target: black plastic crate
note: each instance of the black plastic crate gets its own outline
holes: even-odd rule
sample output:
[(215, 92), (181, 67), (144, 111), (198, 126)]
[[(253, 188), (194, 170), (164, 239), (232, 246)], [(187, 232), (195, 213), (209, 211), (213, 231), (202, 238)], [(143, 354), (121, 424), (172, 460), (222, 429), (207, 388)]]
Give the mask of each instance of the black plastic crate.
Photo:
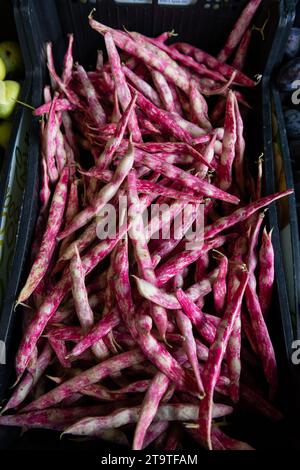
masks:
[[(286, 260), (285, 264), (288, 291), (289, 295), (289, 300), (292, 316), (293, 330), (295, 339), (300, 337), (300, 311), (299, 313), (300, 301), (299, 297), (300, 289), (300, 262), (299, 239), (298, 218), (297, 216), (296, 195), (295, 193), (288, 197), (288, 225), (284, 219), (282, 223), (286, 232), (282, 240), (282, 250), (285, 256)], [(283, 172), (281, 181), (278, 181), (278, 185), (293, 187), (294, 181), (290, 156), (289, 148), (280, 96), (278, 91), (273, 85), (272, 90), (272, 94), (274, 106), (274, 111), (279, 142), (280, 155), (282, 159), (282, 168)]]
[[(299, 240), (300, 236), (298, 219), (299, 209), (299, 194), (297, 185), (295, 182), (293, 172), (293, 161), (291, 160), (290, 147), (288, 140), (282, 103), (282, 97), (277, 86), (279, 80), (272, 80), (271, 95), (273, 118), (273, 160), (278, 162), (277, 168), (275, 167), (275, 186), (277, 190), (287, 186), (295, 188), (295, 193), (289, 196), (284, 203), (278, 203), (279, 222), (279, 226), (281, 234), (281, 243), (286, 280), (288, 297), (291, 314), (293, 333), (293, 340), (300, 339), (300, 245)], [(283, 52), (285, 50), (290, 28), (283, 37)], [(288, 99), (292, 100), (290, 94)], [(280, 58), (282, 61), (283, 55)]]
[[(281, 19), (281, 27), (279, 26), (273, 42), (272, 50), (269, 56), (269, 62), (262, 80), (262, 102), (264, 145), (264, 168), (265, 190), (267, 194), (277, 191), (275, 173), (275, 166), (273, 149), (272, 114), (272, 108), (271, 85), (275, 73), (283, 58), (287, 39), (295, 17), (295, 4), (294, 0), (286, 0), (284, 16)], [(269, 225), (273, 228), (272, 239), (275, 252), (275, 266), (277, 293), (281, 318), (282, 333), (284, 338), (285, 348), (285, 352), (287, 359), (287, 366), (293, 369), (292, 359), (292, 345), (294, 338), (294, 334), (285, 272), (284, 263), (284, 255), (282, 251), (280, 227), (278, 221), (278, 205), (272, 204), (269, 208), (268, 213)], [(290, 180), (290, 184), (289, 188), (294, 186)]]
[[(286, 276), (287, 292), (291, 315), (293, 336), (293, 345), (290, 349), (290, 358), (296, 351), (299, 346), (300, 332), (300, 253), (299, 226), (297, 210), (297, 192), (289, 196), (284, 206), (279, 206), (279, 227), (284, 234), (281, 238), (280, 242), (282, 247), (283, 257), (283, 262)], [(274, 126), (275, 134), (277, 134), (278, 156), (281, 162), (282, 168), (282, 173), (278, 183), (281, 187), (294, 187), (294, 180), (288, 140), (286, 130), (280, 95), (277, 88), (273, 83), (272, 90), (272, 95), (274, 116), (275, 122)], [(298, 358), (297, 355), (291, 365), (292, 391), (294, 397), (295, 409), (299, 411), (300, 407), (298, 403), (298, 394), (300, 387), (300, 379)]]
[[(2, 164), (0, 168), (0, 310), (3, 303), (5, 294), (12, 269), (12, 261), (14, 254), (17, 236), (19, 220), (26, 180), (27, 159), (28, 155), (29, 135), (29, 127), (31, 123), (31, 111), (18, 104), (16, 107), (12, 120), (13, 127), (7, 150), (1, 156)], [(0, 37), (0, 41), (5, 40), (19, 40), (25, 63), (25, 77), (22, 78), (21, 83), (22, 87), (20, 99), (25, 102), (29, 100), (31, 89), (31, 65), (26, 63), (25, 59), (28, 49), (20, 22), (17, 26), (19, 33), (18, 38), (13, 13), (13, 8), (9, 0), (0, 0), (0, 7), (1, 24)]]
[[(15, 1), (16, 16), (20, 15), (25, 29), (29, 56), (33, 65), (31, 72), (33, 84), (32, 103), (34, 107), (42, 103), (42, 87), (46, 79), (46, 71), (44, 57), (44, 43), (50, 39), (54, 44), (55, 57), (57, 67), (61, 64), (66, 45), (66, 36), (69, 31), (75, 34), (75, 44), (74, 51), (75, 59), (87, 67), (95, 63), (95, 50), (102, 47), (103, 41), (100, 35), (91, 30), (88, 24), (88, 15), (93, 7), (96, 7), (95, 18), (113, 27), (126, 27), (152, 36), (159, 35), (162, 31), (175, 29), (181, 41), (188, 41), (212, 53), (218, 51), (247, 1), (241, 0), (218, 1), (200, 0), (190, 6), (162, 5), (156, 0), (151, 4), (118, 4), (113, 0), (92, 1), (66, 0), (49, 0), (42, 2), (35, 0)], [(252, 75), (263, 74), (263, 80), (255, 90), (248, 93), (256, 113), (250, 133), (251, 154), (258, 156), (264, 149), (265, 155), (266, 194), (273, 192), (274, 186), (272, 159), (269, 148), (272, 139), (269, 82), (270, 75), (279, 58), (285, 29), (289, 27), (293, 13), (289, 5), (273, 0), (264, 0), (255, 17), (255, 25), (262, 26), (266, 19), (265, 40), (258, 34), (254, 36), (251, 42), (247, 67), (247, 72)], [(30, 138), (29, 168), (17, 246), (12, 276), (4, 306), (0, 326), (0, 339), (6, 339), (8, 361), (6, 366), (0, 366), (0, 399), (6, 395), (13, 376), (13, 359), (18, 340), (18, 328), (17, 313), (13, 309), (20, 282), (25, 270), (27, 253), (30, 246), (37, 209), (39, 143), (37, 124), (34, 120)], [(282, 384), (287, 384), (289, 380), (289, 346), (292, 334), (288, 309), (280, 310), (278, 298), (282, 298), (280, 305), (287, 301), (284, 275), (280, 248), (276, 209), (274, 205), (269, 209), (269, 225), (274, 227), (274, 242), (276, 253), (276, 271), (278, 290), (275, 294), (272, 319), (271, 334), (276, 350)], [(247, 419), (248, 425), (242, 427), (242, 437), (260, 448), (263, 442), (267, 448), (286, 445), (288, 433), (285, 422), (280, 429), (260, 421), (260, 431), (251, 416), (237, 417), (236, 421)], [(62, 446), (58, 441), (58, 436), (48, 432), (32, 431), (16, 442), (15, 447), (37, 449), (41, 446), (48, 449)], [(281, 400), (287, 416), (289, 415), (288, 385), (281, 388)], [(14, 430), (0, 429), (0, 443), (5, 441), (4, 447), (15, 435)], [(68, 442), (62, 448), (71, 448), (73, 443)]]

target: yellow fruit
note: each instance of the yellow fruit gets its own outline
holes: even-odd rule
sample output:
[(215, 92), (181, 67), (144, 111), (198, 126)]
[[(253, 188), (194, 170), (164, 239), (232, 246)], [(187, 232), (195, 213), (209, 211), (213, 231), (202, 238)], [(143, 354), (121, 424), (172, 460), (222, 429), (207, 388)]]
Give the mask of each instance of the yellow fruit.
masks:
[(4, 81), (0, 81), (0, 119), (6, 119), (10, 117), (13, 112), (16, 105), (16, 101), (19, 96), (21, 88), (19, 83), (15, 81), (9, 80)]
[(6, 75), (6, 69), (4, 61), (3, 61), (0, 56), (0, 80), (4, 80)]
[(11, 121), (0, 121), (0, 147), (4, 148), (6, 150), (8, 145), (13, 125)]
[(22, 71), (23, 67), (23, 62), (20, 48), (17, 42), (9, 41), (4, 41), (0, 43), (0, 58), (4, 61), (6, 69), (6, 74), (11, 77), (17, 76)]

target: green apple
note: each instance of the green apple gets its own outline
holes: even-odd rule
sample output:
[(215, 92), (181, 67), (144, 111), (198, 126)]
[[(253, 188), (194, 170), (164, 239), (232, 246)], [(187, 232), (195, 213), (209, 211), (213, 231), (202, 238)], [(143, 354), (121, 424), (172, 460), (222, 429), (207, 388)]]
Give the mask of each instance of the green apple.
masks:
[(10, 121), (0, 121), (0, 147), (6, 150), (8, 145), (12, 129), (13, 123)]
[(6, 69), (4, 61), (3, 61), (0, 56), (0, 80), (4, 80), (6, 75)]
[(15, 81), (9, 80), (4, 81), (0, 81), (0, 119), (6, 119), (10, 117), (13, 112), (16, 105), (16, 101), (18, 98), (20, 93), (21, 87), (19, 83)]
[(23, 62), (20, 48), (17, 42), (11, 41), (4, 41), (0, 43), (0, 58), (4, 61), (7, 75), (11, 77), (15, 77), (19, 75), (23, 68)]

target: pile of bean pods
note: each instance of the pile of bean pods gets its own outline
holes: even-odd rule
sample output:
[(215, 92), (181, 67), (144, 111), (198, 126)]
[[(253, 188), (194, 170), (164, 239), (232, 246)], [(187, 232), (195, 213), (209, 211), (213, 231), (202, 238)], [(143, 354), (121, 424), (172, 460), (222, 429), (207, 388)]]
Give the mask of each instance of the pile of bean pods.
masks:
[[(193, 46), (178, 41), (168, 46), (169, 32), (153, 39), (136, 32), (116, 30), (97, 22), (90, 14), (89, 25), (104, 37), (108, 61), (99, 50), (95, 70), (88, 71), (73, 62), (73, 34), (69, 39), (61, 76), (56, 71), (52, 54), (52, 43), (47, 43), (47, 64), (52, 85), (44, 88), (44, 102), (34, 113), (40, 117), (40, 207), (31, 254), (30, 273), (18, 299), (22, 309), (24, 334), (15, 361), (17, 382), (1, 413), (0, 424), (56, 430), (66, 435), (88, 436), (142, 449), (150, 445), (163, 450), (180, 450), (184, 435), (189, 435), (205, 449), (252, 449), (249, 445), (228, 436), (223, 426), (237, 403), (276, 421), (282, 417), (272, 402), (277, 390), (277, 372), (275, 354), (266, 324), (274, 279), (274, 255), (270, 232), (264, 225), (264, 210), (270, 203), (292, 192), (288, 191), (262, 197), (262, 159), (257, 164), (257, 175), (251, 177), (244, 154), (247, 147), (241, 110), (248, 105), (242, 91), (256, 83), (242, 72), (251, 35), (251, 21), (261, 0), (250, 0), (216, 58)], [(203, 229), (192, 239), (191, 234), (199, 218)], [(117, 224), (102, 237), (106, 224), (111, 225), (115, 215)]]

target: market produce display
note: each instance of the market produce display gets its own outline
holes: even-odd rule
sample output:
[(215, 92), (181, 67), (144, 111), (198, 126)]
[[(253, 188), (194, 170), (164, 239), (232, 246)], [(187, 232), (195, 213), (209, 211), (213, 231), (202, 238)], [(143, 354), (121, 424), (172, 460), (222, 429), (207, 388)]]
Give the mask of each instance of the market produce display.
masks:
[[(44, 102), (34, 113), (40, 117), (40, 209), (31, 250), (30, 272), (17, 300), (23, 311), (23, 336), (15, 360), (16, 384), (0, 415), (0, 424), (56, 430), (67, 436), (89, 436), (140, 449), (153, 445), (163, 450), (177, 450), (187, 434), (204, 448), (223, 450), (250, 450), (252, 446), (229, 436), (222, 426), (237, 405), (247, 407), (276, 422), (282, 416), (273, 403), (277, 390), (277, 370), (275, 354), (266, 322), (273, 314), (269, 312), (274, 278), (274, 256), (270, 231), (265, 224), (265, 210), (269, 204), (290, 194), (293, 190), (262, 196), (262, 161), (256, 156), (250, 157), (258, 162), (256, 174), (251, 176), (245, 150), (243, 107), (249, 106), (243, 92), (245, 87), (253, 87), (257, 84), (242, 72), (251, 33), (249, 25), (261, 1), (250, 0), (217, 58), (189, 44), (178, 42), (168, 45), (169, 32), (152, 39), (136, 32), (115, 30), (89, 17), (90, 26), (104, 37), (107, 58), (99, 51), (95, 70), (88, 71), (73, 62), (73, 38), (70, 34), (61, 76), (56, 72), (50, 43), (46, 46), (47, 64), (52, 85), (44, 88)], [(102, 237), (113, 217), (106, 218), (108, 203), (116, 215), (116, 228)], [(193, 240), (191, 233), (201, 218), (203, 227)]]

